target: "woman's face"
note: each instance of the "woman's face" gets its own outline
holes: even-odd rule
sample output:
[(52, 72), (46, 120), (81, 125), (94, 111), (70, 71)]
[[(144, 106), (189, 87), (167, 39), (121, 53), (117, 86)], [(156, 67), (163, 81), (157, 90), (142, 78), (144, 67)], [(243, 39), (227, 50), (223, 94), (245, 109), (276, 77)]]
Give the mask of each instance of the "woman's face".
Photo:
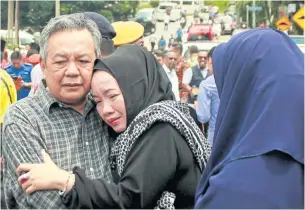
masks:
[(113, 128), (115, 132), (120, 133), (126, 130), (127, 124), (126, 110), (123, 95), (118, 84), (116, 80), (113, 76), (108, 73), (104, 71), (96, 71), (93, 75), (91, 86), (94, 99), (97, 105), (97, 110), (100, 116), (107, 124)]

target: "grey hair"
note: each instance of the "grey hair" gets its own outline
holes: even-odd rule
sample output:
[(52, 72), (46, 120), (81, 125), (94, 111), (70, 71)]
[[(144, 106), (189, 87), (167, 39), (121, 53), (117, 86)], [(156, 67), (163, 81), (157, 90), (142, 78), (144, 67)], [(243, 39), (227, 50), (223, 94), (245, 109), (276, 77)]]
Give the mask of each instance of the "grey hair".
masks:
[(96, 56), (99, 57), (101, 52), (100, 53), (101, 39), (101, 35), (99, 31), (98, 27), (95, 22), (90, 19), (86, 17), (81, 13), (76, 13), (74, 14), (66, 15), (62, 15), (51, 19), (48, 23), (44, 28), (41, 34), (40, 39), (39, 46), (40, 44), (40, 55), (43, 61), (46, 62), (46, 59), (48, 51), (48, 41), (51, 36), (55, 33), (59, 31), (71, 30), (75, 29), (76, 30), (86, 29), (91, 33), (94, 43)]

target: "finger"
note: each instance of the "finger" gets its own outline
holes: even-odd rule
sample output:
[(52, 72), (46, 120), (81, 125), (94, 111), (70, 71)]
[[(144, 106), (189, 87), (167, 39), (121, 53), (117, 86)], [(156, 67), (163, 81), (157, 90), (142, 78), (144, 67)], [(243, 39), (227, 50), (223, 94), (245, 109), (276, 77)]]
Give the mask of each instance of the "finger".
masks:
[(31, 183), (30, 179), (26, 181), (25, 181), (21, 186), (24, 192), (25, 191), (26, 192), (29, 187), (32, 186), (32, 181)]
[(42, 150), (42, 154), (44, 162), (45, 163), (53, 163), (53, 162), (50, 156), (46, 153), (44, 149)]
[(30, 178), (29, 173), (26, 173), (22, 175), (18, 178), (18, 181), (21, 185)]
[(21, 163), (17, 169), (18, 176), (19, 174), (20, 176), (22, 172), (27, 172), (34, 168), (36, 165), (37, 164), (22, 163), (22, 165)]
[(25, 192), (28, 194), (31, 194), (36, 191), (36, 189), (32, 184), (31, 186), (27, 188)]

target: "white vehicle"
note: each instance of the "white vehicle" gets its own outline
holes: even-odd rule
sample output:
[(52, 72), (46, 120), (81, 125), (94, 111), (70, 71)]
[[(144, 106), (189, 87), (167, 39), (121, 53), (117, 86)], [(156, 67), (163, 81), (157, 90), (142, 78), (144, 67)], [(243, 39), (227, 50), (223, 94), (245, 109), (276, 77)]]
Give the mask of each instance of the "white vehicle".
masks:
[(225, 17), (224, 15), (221, 19), (222, 27), (222, 31), (223, 35), (230, 34), (232, 34), (233, 30), (232, 28), (233, 18), (231, 16), (227, 15)]
[[(19, 44), (21, 48), (25, 48), (25, 45), (28, 44), (35, 42), (35, 37), (32, 35), (24, 31), (20, 30), (19, 33)], [(6, 39), (8, 38), (8, 31), (6, 30), (0, 30), (0, 36)], [(15, 32), (13, 32), (13, 38), (15, 38)]]
[(221, 31), (222, 33), (221, 29), (222, 31), (221, 24), (218, 22), (216, 20), (212, 26), (212, 29), (214, 36), (219, 37), (221, 36)]
[(159, 21), (163, 21), (165, 16), (168, 11), (170, 11), (170, 21), (178, 21), (180, 19), (181, 15), (181, 9), (180, 5), (174, 4), (176, 3), (160, 3), (157, 9), (156, 14), (156, 19)]
[(199, 13), (199, 17), (202, 22), (200, 23), (204, 24), (208, 24), (209, 20), (209, 13)]
[(210, 41), (191, 41), (183, 44), (183, 52), (182, 54), (185, 60), (188, 60), (189, 58), (189, 47), (193, 46), (193, 45), (197, 46), (200, 51), (205, 51), (207, 52), (212, 48), (216, 46), (222, 42)]

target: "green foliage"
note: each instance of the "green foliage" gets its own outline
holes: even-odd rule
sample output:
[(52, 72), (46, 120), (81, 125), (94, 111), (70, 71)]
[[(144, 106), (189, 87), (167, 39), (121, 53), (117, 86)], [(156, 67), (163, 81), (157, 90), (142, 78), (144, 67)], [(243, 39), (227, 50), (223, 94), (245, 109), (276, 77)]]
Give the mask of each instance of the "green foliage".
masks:
[(99, 14), (103, 15), (109, 22), (113, 22), (113, 16), (111, 11), (107, 10), (100, 10)]
[[(31, 2), (24, 1), (20, 1), (20, 27), (21, 29), (25, 27), (30, 27), (37, 31), (38, 31), (42, 30), (43, 26), (45, 26), (50, 19), (55, 16), (55, 3), (51, 1), (47, 1), (43, 0), (45, 1), (34, 1), (36, 2), (30, 1)], [(23, 9), (27, 7), (27, 10)]]
[(113, 5), (110, 10), (111, 10), (113, 15), (115, 19), (126, 19), (128, 15), (134, 16), (136, 12), (136, 9), (139, 5), (139, 1), (130, 1), (124, 0), (126, 1), (120, 1), (116, 4)]
[(152, 8), (151, 4), (143, 4), (139, 5), (139, 6), (136, 10), (137, 13), (140, 9), (151, 8)]
[[(61, 7), (60, 12), (62, 14), (72, 14), (72, 13), (89, 11), (96, 12), (102, 14), (111, 21), (113, 19), (119, 20), (126, 19), (128, 15), (134, 15), (139, 4), (139, 1), (130, 1), (124, 0), (110, 1), (101, 0), (95, 1), (91, 0), (79, 1), (69, 1), (67, 0), (59, 2)], [(20, 9), (19, 13), (20, 17), (20, 30), (30, 27), (35, 31), (41, 31), (42, 29), (51, 18), (55, 16), (55, 1), (43, 0), (37, 1), (31, 0), (33, 1), (19, 1), (20, 5)], [(1, 1), (1, 29), (7, 29), (8, 4), (7, 1)]]
[(5, 49), (14, 50), (15, 48), (19, 48), (18, 44), (16, 44), (13, 38), (9, 39), (8, 39), (5, 37), (0, 36), (2, 37), (0, 38), (6, 41), (5, 48)]
[(219, 7), (219, 13), (223, 13), (226, 9), (227, 10), (230, 4), (230, 0), (222, 0), (216, 1), (218, 0), (214, 1), (216, 0), (207, 0), (209, 1), (204, 1), (205, 5), (210, 5), (212, 4), (218, 7)]
[(149, 5), (150, 4), (152, 8), (155, 8), (159, 6), (159, 0), (154, 0), (150, 1)]

